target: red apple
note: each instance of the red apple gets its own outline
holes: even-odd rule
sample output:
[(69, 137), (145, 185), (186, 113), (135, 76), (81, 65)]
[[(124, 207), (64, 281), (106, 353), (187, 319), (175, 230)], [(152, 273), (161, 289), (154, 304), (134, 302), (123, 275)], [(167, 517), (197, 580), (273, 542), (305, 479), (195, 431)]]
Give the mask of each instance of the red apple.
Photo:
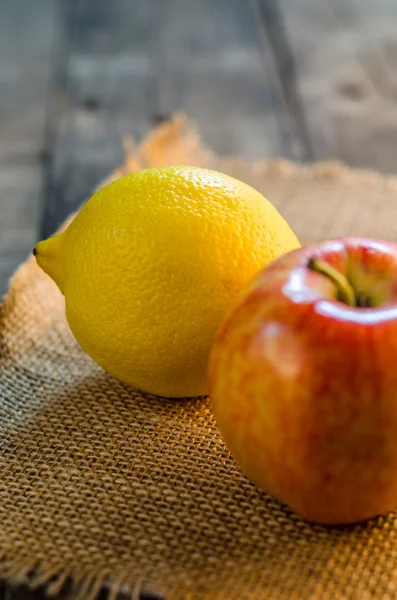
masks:
[(213, 345), (210, 363), (210, 395), (216, 421), (227, 445), (244, 472), (259, 486), (285, 503), (308, 520), (332, 524), (356, 522), (397, 508), (397, 245), (371, 239), (347, 238), (332, 240), (293, 251), (274, 261), (256, 278), (222, 326)]

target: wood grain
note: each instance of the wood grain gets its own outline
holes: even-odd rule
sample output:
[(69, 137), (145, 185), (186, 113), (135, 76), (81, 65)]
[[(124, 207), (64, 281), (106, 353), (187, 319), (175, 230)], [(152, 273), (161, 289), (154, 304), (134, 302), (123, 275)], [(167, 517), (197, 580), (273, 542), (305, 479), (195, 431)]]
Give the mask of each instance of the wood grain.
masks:
[(17, 266), (28, 255), (36, 240), (40, 212), (41, 172), (41, 157), (44, 136), (48, 86), (51, 70), (51, 58), (56, 36), (57, 14), (55, 3), (51, 0), (35, 0), (34, 5), (23, 0), (3, 0), (0, 4), (0, 207), (0, 297), (6, 291), (7, 281)]
[(202, 0), (196, 3), (183, 0), (167, 0), (166, 7), (159, 36), (159, 52), (156, 66), (157, 70), (158, 94), (157, 104), (159, 113), (168, 114), (176, 110), (183, 110), (198, 123), (206, 141), (220, 154), (241, 154), (250, 159), (283, 154), (290, 157), (303, 158), (302, 141), (293, 127), (273, 61), (273, 57), (266, 33), (261, 30), (253, 5), (245, 0)]
[(388, 172), (396, 172), (395, 150), (397, 143), (397, 39), (395, 34), (397, 27), (397, 3), (391, 0), (284, 0), (277, 0), (293, 61), (296, 88), (301, 100), (315, 159), (335, 158), (355, 166), (373, 168)]
[(294, 59), (285, 30), (284, 20), (280, 11), (277, 0), (255, 0), (254, 4), (262, 26), (267, 35), (268, 44), (272, 51), (274, 64), (278, 74), (285, 103), (295, 135), (301, 142), (301, 156), (298, 158), (310, 161), (314, 159), (314, 152), (311, 137), (307, 125), (305, 113), (302, 102), (302, 99), (297, 88), (295, 65)]

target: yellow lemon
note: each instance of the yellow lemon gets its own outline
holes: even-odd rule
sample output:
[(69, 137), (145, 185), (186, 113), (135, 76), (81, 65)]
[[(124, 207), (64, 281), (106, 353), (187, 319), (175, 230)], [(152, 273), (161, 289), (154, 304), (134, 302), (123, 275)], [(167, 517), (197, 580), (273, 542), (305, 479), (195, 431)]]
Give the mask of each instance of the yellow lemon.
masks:
[(186, 166), (171, 166), (145, 169), (125, 176), (97, 191), (85, 204), (65, 231), (39, 243), (34, 250), (39, 265), (56, 283), (65, 296), (66, 316), (73, 334), (83, 349), (108, 372), (132, 386), (157, 395), (171, 397), (188, 397), (208, 394), (207, 367), (211, 346), (220, 323), (247, 283), (269, 260), (300, 246), (296, 236), (274, 206), (257, 191), (236, 179), (214, 171)]

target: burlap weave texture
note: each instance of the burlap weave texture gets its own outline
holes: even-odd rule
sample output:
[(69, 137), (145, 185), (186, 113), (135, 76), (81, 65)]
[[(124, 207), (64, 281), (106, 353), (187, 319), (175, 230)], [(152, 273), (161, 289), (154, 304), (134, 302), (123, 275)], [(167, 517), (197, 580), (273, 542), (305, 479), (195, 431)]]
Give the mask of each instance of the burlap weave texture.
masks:
[[(75, 584), (73, 597), (94, 598), (102, 583), (107, 582), (114, 595), (121, 588), (133, 595), (143, 589), (171, 599), (283, 600), (290, 599), (356, 600), (397, 598), (397, 522), (395, 513), (359, 525), (343, 528), (327, 528), (307, 523), (251, 484), (235, 465), (216, 428), (207, 399), (177, 401), (145, 396), (113, 379), (92, 362), (77, 346), (65, 322), (63, 300), (54, 283), (38, 269), (32, 256), (16, 273), (0, 313), (0, 576), (33, 584), (46, 583), (50, 592), (56, 593), (69, 577)], [(136, 149), (130, 148), (125, 165), (110, 177), (148, 165), (185, 163), (211, 167), (232, 174), (261, 190), (279, 208), (304, 243), (341, 235), (368, 235), (397, 241), (397, 178), (347, 169), (336, 163), (303, 166), (276, 160), (250, 166), (240, 159), (221, 159), (204, 147), (188, 122), (177, 119), (160, 127)]]

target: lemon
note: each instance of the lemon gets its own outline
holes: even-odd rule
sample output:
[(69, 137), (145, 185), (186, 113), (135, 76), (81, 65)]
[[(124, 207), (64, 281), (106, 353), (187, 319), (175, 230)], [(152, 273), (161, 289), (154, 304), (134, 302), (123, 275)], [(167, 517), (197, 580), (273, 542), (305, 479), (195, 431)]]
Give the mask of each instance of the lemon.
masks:
[(85, 352), (107, 371), (121, 380), (141, 390), (165, 397), (188, 397), (208, 394), (207, 367), (210, 351), (218, 326), (247, 283), (267, 263), (279, 255), (300, 246), (296, 236), (274, 206), (257, 191), (236, 179), (214, 171), (186, 166), (174, 166), (144, 169), (123, 177), (97, 191), (85, 204), (63, 232), (38, 243), (34, 251), (39, 265), (56, 283), (65, 297), (66, 317), (73, 334)]

